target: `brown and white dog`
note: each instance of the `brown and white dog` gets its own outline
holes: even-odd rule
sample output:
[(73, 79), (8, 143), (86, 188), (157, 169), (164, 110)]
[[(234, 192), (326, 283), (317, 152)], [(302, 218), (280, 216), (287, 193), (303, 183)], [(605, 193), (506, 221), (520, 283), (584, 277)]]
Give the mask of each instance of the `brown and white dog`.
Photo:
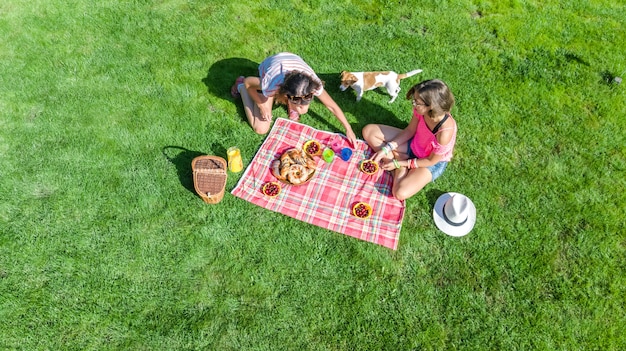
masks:
[(392, 71), (358, 72), (341, 71), (341, 83), (340, 87), (341, 91), (345, 91), (348, 87), (352, 87), (356, 91), (357, 95), (356, 101), (360, 101), (365, 91), (372, 90), (378, 87), (384, 86), (391, 97), (390, 103), (394, 102), (400, 90), (400, 80), (407, 78), (422, 72), (421, 68), (402, 74), (398, 74)]

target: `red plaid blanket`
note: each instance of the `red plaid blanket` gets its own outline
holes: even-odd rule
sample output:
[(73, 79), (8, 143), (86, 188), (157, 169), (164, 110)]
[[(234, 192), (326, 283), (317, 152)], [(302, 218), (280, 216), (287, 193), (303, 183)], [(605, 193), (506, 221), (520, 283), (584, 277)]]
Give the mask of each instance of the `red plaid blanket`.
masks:
[[(337, 142), (341, 147), (350, 145), (344, 135), (317, 130), (311, 127), (279, 117), (270, 132), (232, 192), (236, 196), (262, 207), (314, 225), (393, 249), (397, 249), (402, 221), (405, 209), (405, 203), (391, 196), (392, 176), (387, 172), (380, 171), (371, 176), (361, 172), (358, 168), (360, 161), (371, 156), (371, 150), (365, 142), (359, 140), (349, 161), (343, 161), (337, 154), (332, 163), (327, 163), (320, 157), (315, 157), (317, 164), (316, 173), (307, 184), (296, 186), (283, 184), (281, 193), (273, 198), (264, 195), (261, 190), (263, 183), (277, 180), (271, 173), (270, 164), (286, 150), (293, 147), (301, 147), (306, 141), (314, 139), (327, 146)], [(361, 219), (354, 216), (351, 211), (352, 204), (360, 201), (367, 202), (373, 207), (373, 215), (367, 219)]]

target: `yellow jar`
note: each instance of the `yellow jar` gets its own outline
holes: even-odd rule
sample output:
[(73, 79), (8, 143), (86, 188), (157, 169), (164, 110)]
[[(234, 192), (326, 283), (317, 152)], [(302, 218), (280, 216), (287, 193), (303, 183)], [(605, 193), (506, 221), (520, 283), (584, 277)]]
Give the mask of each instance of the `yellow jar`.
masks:
[(227, 150), (228, 162), (228, 167), (230, 171), (236, 173), (240, 172), (243, 168), (243, 164), (240, 151), (239, 148), (235, 147), (231, 147)]

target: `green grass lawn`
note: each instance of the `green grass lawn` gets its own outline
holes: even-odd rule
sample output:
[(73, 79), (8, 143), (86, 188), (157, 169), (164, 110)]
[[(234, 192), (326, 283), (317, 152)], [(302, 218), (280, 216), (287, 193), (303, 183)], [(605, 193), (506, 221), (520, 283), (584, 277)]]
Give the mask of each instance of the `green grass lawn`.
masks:
[[(0, 8), (0, 349), (23, 350), (626, 350), (626, 217), (626, 113), (624, 87), (615, 80), (626, 76), (626, 7), (619, 1), (382, 1), (378, 0), (170, 1), (4, 0)], [(324, 230), (253, 205), (229, 194), (243, 173), (229, 175), (226, 195), (220, 205), (206, 205), (193, 191), (190, 162), (198, 154), (224, 155), (227, 147), (238, 145), (247, 165), (264, 139), (248, 127), (240, 102), (230, 98), (229, 87), (239, 74), (253, 75), (260, 60), (279, 51), (297, 52), (316, 70), (358, 134), (367, 123), (385, 123), (404, 128), (411, 116), (411, 102), (399, 98), (393, 105), (384, 91), (369, 91), (358, 104), (353, 91), (338, 91), (340, 70), (425, 70), (402, 82), (403, 91), (423, 79), (440, 78), (448, 83), (458, 100), (453, 112), (459, 127), (456, 155), (444, 176), (408, 201), (397, 251)], [(467, 194), (477, 206), (477, 225), (467, 237), (451, 238), (438, 231), (431, 218), (435, 198), (448, 190)], [(300, 121), (319, 129), (341, 133), (339, 121), (318, 101)], [(285, 109), (276, 107), (274, 117), (286, 117)]]

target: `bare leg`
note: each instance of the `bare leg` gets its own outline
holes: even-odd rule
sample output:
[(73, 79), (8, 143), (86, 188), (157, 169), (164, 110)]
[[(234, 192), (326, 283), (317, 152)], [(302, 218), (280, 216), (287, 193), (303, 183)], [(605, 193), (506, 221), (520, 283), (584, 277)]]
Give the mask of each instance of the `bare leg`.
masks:
[[(376, 152), (380, 151), (385, 144), (395, 138), (403, 129), (385, 125), (377, 124), (371, 124), (365, 126), (362, 131), (363, 137), (370, 147)], [(404, 143), (399, 145), (393, 152), (396, 159), (401, 160), (406, 160), (408, 157), (406, 150), (408, 150), (408, 143)]]
[(364, 127), (362, 131), (363, 138), (372, 149), (377, 152), (389, 141), (396, 137), (402, 130), (402, 129), (397, 128), (385, 125), (377, 124), (369, 124)]
[(394, 171), (394, 181), (392, 190), (393, 196), (400, 200), (404, 200), (416, 194), (428, 184), (432, 179), (432, 175), (427, 168), (408, 169), (403, 167)]
[[(394, 182), (392, 189), (392, 193), (397, 199), (404, 200), (414, 195), (432, 180), (432, 175), (427, 168), (422, 168), (410, 169), (403, 167), (393, 171)], [(362, 131), (363, 137), (368, 144), (374, 151), (378, 151), (389, 141), (395, 138), (402, 130), (394, 127), (383, 125), (371, 124), (365, 126)], [(404, 150), (408, 150), (408, 146), (405, 142), (394, 151), (394, 156), (399, 160), (405, 160), (409, 157)]]
[[(248, 92), (243, 85), (239, 85), (238, 89), (241, 95), (243, 103), (245, 113), (249, 123), (253, 129), (257, 134), (265, 134), (269, 131), (271, 124), (271, 120), (265, 120), (263, 119), (259, 108), (252, 98), (250, 96)], [(266, 100), (267, 98), (261, 94), (258, 95), (262, 100)]]

